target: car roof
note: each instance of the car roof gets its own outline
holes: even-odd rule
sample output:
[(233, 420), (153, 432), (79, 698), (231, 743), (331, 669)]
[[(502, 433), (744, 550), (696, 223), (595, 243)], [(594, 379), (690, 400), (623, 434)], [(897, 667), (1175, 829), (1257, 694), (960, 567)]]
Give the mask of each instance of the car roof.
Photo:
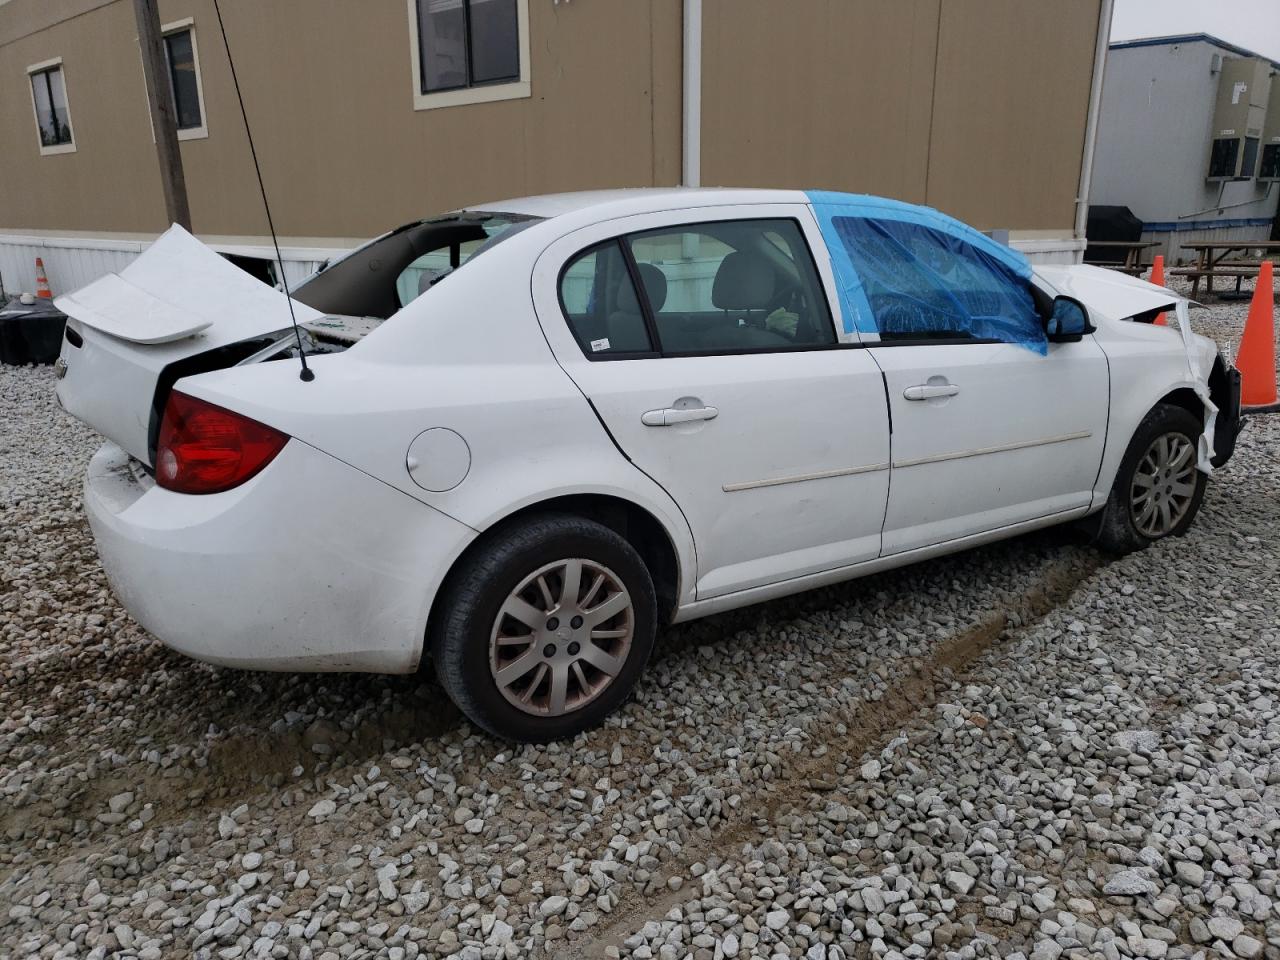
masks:
[(584, 191), (515, 198), (466, 206), (464, 210), (473, 211), (502, 212), (547, 218), (553, 218), (590, 209), (604, 219), (612, 216), (679, 208), (691, 208), (754, 203), (809, 203), (804, 191), (749, 188), (668, 188), (658, 187)]

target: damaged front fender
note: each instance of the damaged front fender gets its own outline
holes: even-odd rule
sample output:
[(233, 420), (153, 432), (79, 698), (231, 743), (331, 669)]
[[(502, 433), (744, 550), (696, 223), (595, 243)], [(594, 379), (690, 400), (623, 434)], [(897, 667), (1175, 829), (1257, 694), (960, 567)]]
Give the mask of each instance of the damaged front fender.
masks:
[(1179, 333), (1183, 343), (1188, 375), (1193, 389), (1204, 408), (1204, 429), (1197, 442), (1197, 468), (1207, 475), (1211, 475), (1215, 467), (1214, 459), (1216, 438), (1216, 427), (1220, 410), (1209, 388), (1209, 382), (1212, 366), (1206, 363), (1206, 341), (1193, 333), (1190, 324), (1190, 301), (1180, 298), (1175, 305)]
[(1197, 444), (1197, 468), (1207, 475), (1225, 464), (1233, 453), (1237, 436), (1242, 426), (1240, 412), (1240, 373), (1228, 364), (1208, 339), (1197, 335), (1192, 330), (1190, 320), (1190, 300), (1178, 299), (1175, 309), (1189, 376), (1196, 394), (1204, 408), (1204, 428)]

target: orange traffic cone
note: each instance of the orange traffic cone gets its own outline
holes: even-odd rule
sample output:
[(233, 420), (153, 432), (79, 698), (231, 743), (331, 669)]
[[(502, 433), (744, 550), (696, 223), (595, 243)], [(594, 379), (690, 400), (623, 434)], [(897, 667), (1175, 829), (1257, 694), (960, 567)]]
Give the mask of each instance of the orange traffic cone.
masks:
[[(1165, 287), (1164, 272), (1164, 262), (1162, 253), (1154, 256), (1150, 282), (1155, 285)], [(1162, 312), (1152, 321), (1156, 325), (1167, 325), (1166, 313)]]
[(1273, 264), (1269, 261), (1262, 261), (1235, 364), (1241, 373), (1241, 402), (1243, 407), (1273, 406), (1277, 401), (1274, 320)]
[(52, 299), (53, 297), (45, 272), (42, 258), (37, 257), (36, 261), (37, 297), (43, 299)]

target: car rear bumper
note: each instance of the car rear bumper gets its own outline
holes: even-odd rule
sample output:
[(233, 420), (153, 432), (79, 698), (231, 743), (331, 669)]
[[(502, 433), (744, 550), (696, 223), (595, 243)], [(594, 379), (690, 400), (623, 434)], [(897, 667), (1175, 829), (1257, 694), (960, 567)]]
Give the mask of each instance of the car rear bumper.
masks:
[(84, 486), (86, 511), (107, 576), (123, 605), (140, 624), (165, 644), (189, 656), (219, 665), (274, 670), (412, 672), (420, 660), (429, 605), (451, 563), (472, 539), (476, 531), (299, 441), (291, 440), (266, 470), (231, 492), (202, 496), (177, 494), (157, 487), (117, 445), (107, 443), (92, 458)]

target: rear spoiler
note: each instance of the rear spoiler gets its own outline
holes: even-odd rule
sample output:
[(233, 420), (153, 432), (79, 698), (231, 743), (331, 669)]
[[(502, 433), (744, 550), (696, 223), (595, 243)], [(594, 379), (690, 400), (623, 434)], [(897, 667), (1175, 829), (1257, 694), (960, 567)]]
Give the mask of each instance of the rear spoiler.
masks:
[(54, 302), (58, 309), (88, 326), (124, 340), (141, 344), (159, 344), (187, 338), (212, 325), (212, 320), (201, 318), (162, 300), (143, 288), (116, 274), (107, 274), (72, 294), (61, 296)]

